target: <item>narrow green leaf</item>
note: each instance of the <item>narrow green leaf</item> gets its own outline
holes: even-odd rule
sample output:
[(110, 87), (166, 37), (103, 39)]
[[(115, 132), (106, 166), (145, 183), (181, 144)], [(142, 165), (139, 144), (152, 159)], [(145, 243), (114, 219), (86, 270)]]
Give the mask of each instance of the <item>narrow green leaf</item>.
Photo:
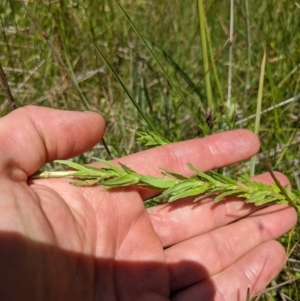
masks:
[(266, 162), (264, 162), (272, 178), (280, 190), (282, 194), (286, 196), (286, 198), (290, 203), (294, 205), (294, 203), (292, 199), (291, 199), (287, 193), (285, 188), (283, 187), (274, 174), (267, 160), (264, 161)]
[(269, 191), (263, 191), (257, 190), (259, 191), (256, 191), (251, 194), (251, 198), (264, 197), (268, 196), (270, 193)]
[(103, 188), (111, 189), (121, 187), (127, 187), (133, 185), (135, 185), (139, 183), (139, 177), (138, 177), (131, 175), (123, 175), (118, 178), (105, 181), (101, 182), (101, 186), (105, 187)]
[[(259, 206), (277, 202), (278, 200), (278, 198), (274, 197), (267, 197), (269, 198), (262, 199), (258, 199), (255, 201), (253, 201), (252, 199), (248, 199), (244, 202), (249, 203), (253, 203), (257, 206)], [(288, 201), (284, 202), (287, 203), (287, 202)]]
[[(277, 193), (280, 193), (281, 191), (277, 185), (275, 184), (277, 183), (272, 183), (269, 187), (271, 188), (269, 189)], [(286, 188), (287, 192), (289, 189), (287, 186)]]
[(119, 162), (119, 163), (122, 168), (127, 174), (131, 174), (137, 176), (138, 174), (133, 170), (127, 166)]
[(220, 184), (219, 181), (216, 180), (212, 177), (204, 173), (197, 169), (192, 165), (189, 162), (188, 164), (188, 168), (189, 166), (190, 170), (196, 173), (201, 177), (199, 178), (203, 178), (207, 180), (211, 183), (217, 186), (221, 185)]
[(289, 197), (293, 202), (296, 202), (298, 197), (297, 194), (296, 194), (290, 190), (290, 189), (289, 187), (285, 187), (285, 190)]
[(121, 169), (114, 165), (109, 162), (108, 161), (93, 157), (93, 160), (95, 160), (105, 165), (115, 172), (116, 174), (121, 175), (125, 175), (126, 173)]
[(161, 168), (163, 174), (166, 175), (170, 175), (180, 180), (183, 180), (190, 179), (190, 178), (183, 175), (177, 173), (173, 171), (167, 169)]
[(250, 181), (250, 178), (248, 174), (246, 173), (242, 173), (244, 174), (240, 174), (237, 178), (239, 182), (240, 181), (242, 183), (246, 182), (246, 183)]
[(177, 184), (177, 180), (169, 178), (156, 178), (156, 177), (140, 175), (140, 179), (143, 183), (147, 184), (149, 188), (160, 189), (166, 189), (171, 187)]
[[(203, 99), (203, 95), (200, 88), (196, 85), (184, 70), (182, 70), (178, 64), (164, 51), (156, 45), (151, 41), (147, 40), (147, 44), (148, 42), (158, 53), (162, 55), (168, 63), (172, 66), (174, 70), (187, 84), (190, 88), (190, 90), (196, 93), (200, 101), (202, 97)], [(201, 106), (201, 101), (200, 104)]]
[(54, 163), (58, 163), (64, 165), (66, 165), (74, 169), (79, 170), (84, 170), (84, 171), (88, 169), (84, 166), (71, 161), (65, 160), (55, 160)]
[(93, 45), (96, 51), (96, 55), (100, 57), (114, 76), (119, 83), (130, 100), (140, 115), (147, 124), (151, 130), (156, 131), (156, 130), (153, 124), (145, 112), (144, 112), (139, 104), (134, 98), (125, 85), (123, 81), (116, 71), (106, 58), (100, 49), (95, 42), (91, 40), (91, 42)]
[(208, 54), (207, 47), (207, 40), (205, 28), (205, 12), (203, 4), (203, 0), (198, 0), (198, 13), (199, 21), (200, 33), (201, 45), (202, 55), (203, 67), (203, 71), (205, 74), (205, 83), (206, 95), (208, 107), (214, 109), (214, 102), (213, 102), (211, 86), (210, 79), (210, 71)]
[(214, 172), (212, 172), (213, 178), (225, 184), (230, 184), (235, 185), (238, 183), (235, 180), (229, 177), (225, 176), (221, 174), (218, 174)]
[(260, 196), (253, 197), (251, 196), (245, 201), (248, 203), (260, 204), (264, 204), (264, 202), (262, 202), (266, 199), (264, 197)]
[(212, 192), (210, 191), (194, 199), (194, 202), (197, 202), (205, 199), (213, 195), (215, 195), (215, 192)]
[[(160, 62), (156, 56), (154, 52), (149, 45), (138, 29), (132, 21), (130, 17), (119, 2), (120, 1), (115, 0), (119, 7), (122, 11), (124, 15), (136, 33), (137, 35), (143, 43), (152, 57), (163, 73), (165, 77), (168, 81), (174, 90), (182, 100), (185, 104), (187, 107), (191, 109), (190, 103), (187, 101), (186, 97), (184, 97), (178, 87), (173, 82), (163, 66)], [(154, 127), (148, 124), (152, 131), (157, 132)], [(194, 110), (191, 110), (192, 114), (194, 114)], [(194, 118), (197, 118), (196, 114), (195, 114)], [(135, 99), (131, 100), (134, 101), (134, 100)]]
[(199, 183), (196, 182), (198, 181), (193, 178), (183, 181), (178, 183), (164, 191), (162, 195), (168, 195), (180, 193), (183, 191), (199, 186)]
[(171, 202), (175, 201), (176, 200), (184, 198), (193, 196), (198, 195), (208, 190), (209, 188), (209, 186), (200, 186), (202, 187), (197, 187), (185, 190), (185, 191), (174, 194), (170, 197), (168, 201)]
[[(266, 45), (265, 43), (262, 61), (260, 70), (260, 74), (258, 92), (257, 103), (256, 112), (256, 116), (254, 128), (254, 132), (257, 136), (259, 133), (260, 125), (261, 111), (263, 94), (264, 80), (265, 73), (266, 53)], [(255, 155), (251, 158), (250, 167), (250, 176), (254, 176), (255, 172), (256, 155)]]
[(216, 203), (220, 201), (224, 198), (228, 196), (232, 195), (232, 191), (226, 191), (226, 192), (219, 194), (214, 200), (215, 204)]

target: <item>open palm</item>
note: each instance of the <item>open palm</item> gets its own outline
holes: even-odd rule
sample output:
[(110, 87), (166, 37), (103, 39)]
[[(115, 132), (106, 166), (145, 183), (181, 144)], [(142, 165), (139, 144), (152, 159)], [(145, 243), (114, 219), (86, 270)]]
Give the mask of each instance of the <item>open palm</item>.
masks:
[[(261, 209), (246, 205), (240, 200), (230, 198), (215, 206), (209, 198), (200, 203), (193, 203), (187, 199), (146, 209), (142, 201), (153, 195), (151, 191), (132, 188), (107, 191), (99, 187), (77, 187), (70, 185), (68, 179), (48, 179), (28, 181), (28, 177), (41, 167), (45, 162), (73, 157), (92, 147), (101, 139), (105, 129), (104, 121), (99, 114), (88, 112), (67, 112), (35, 107), (27, 107), (17, 110), (0, 120), (0, 279), (0, 300), (125, 300), (244, 300), (249, 286), (252, 295), (258, 293), (277, 274), (284, 263), (285, 253), (282, 247), (274, 240), (290, 229), (296, 223), (296, 214), (291, 207), (277, 205)], [(214, 135), (206, 138), (171, 144), (125, 157), (118, 160), (140, 173), (159, 176), (161, 167), (191, 176), (186, 164), (189, 162), (203, 171), (235, 163), (251, 156), (259, 149), (259, 143), (256, 137), (248, 131), (239, 130)], [(256, 178), (267, 183), (272, 180), (265, 174)], [(283, 175), (277, 174), (285, 185), (288, 181)]]

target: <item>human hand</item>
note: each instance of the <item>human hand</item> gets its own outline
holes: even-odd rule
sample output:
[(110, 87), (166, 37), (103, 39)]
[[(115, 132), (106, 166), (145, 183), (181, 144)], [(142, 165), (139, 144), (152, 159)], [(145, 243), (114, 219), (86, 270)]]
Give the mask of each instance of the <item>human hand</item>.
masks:
[[(285, 260), (284, 248), (274, 240), (290, 229), (296, 222), (296, 212), (288, 206), (274, 205), (263, 209), (245, 204), (240, 200), (229, 198), (216, 206), (208, 199), (198, 203), (192, 203), (190, 198), (145, 209), (142, 201), (151, 196), (153, 192), (132, 188), (107, 191), (98, 186), (92, 187), (77, 187), (69, 184), (69, 179), (46, 179), (27, 181), (29, 177), (46, 162), (73, 157), (89, 149), (101, 139), (106, 127), (101, 116), (95, 113), (68, 112), (36, 107), (26, 107), (17, 110), (0, 120), (0, 300), (7, 300), (173, 300), (244, 300), (249, 286), (252, 294), (258, 293), (281, 269)], [(160, 166), (190, 176), (191, 172), (187, 166), (187, 162), (204, 171), (235, 163), (253, 155), (259, 149), (259, 142), (251, 132), (238, 130), (199, 139), (176, 143), (131, 155), (118, 160), (140, 173), (159, 176)], [(267, 173), (255, 178), (267, 183), (272, 181)], [(283, 184), (289, 183), (283, 175), (276, 174)]]

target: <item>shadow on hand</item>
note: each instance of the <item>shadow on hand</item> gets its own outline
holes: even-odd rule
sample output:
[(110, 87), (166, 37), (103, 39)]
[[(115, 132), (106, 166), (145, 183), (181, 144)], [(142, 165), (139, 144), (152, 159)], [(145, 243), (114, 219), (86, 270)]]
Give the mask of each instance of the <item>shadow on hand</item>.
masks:
[[(57, 301), (80, 300), (84, 301), (95, 300), (118, 300), (122, 301), (151, 300), (168, 300), (175, 296), (179, 297), (187, 287), (183, 287), (177, 291), (170, 292), (170, 278), (166, 264), (147, 261), (143, 262), (139, 261), (134, 262), (113, 260), (104, 258), (97, 258), (83, 254), (61, 249), (48, 244), (35, 241), (24, 237), (19, 234), (10, 232), (1, 232), (0, 237), (0, 301), (18, 301), (53, 300)], [(209, 280), (207, 272), (202, 266), (192, 261), (182, 261), (176, 266), (168, 267), (171, 269), (184, 267), (189, 271), (189, 275), (181, 275), (187, 278), (195, 272), (200, 279), (205, 279), (205, 296), (199, 294), (196, 300), (214, 301), (215, 289)], [(160, 279), (159, 275), (167, 276)]]

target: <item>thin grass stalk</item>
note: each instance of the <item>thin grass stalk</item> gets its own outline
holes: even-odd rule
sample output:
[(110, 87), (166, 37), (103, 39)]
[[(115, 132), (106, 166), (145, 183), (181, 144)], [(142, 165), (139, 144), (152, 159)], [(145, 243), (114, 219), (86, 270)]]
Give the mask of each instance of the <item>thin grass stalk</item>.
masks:
[(298, 130), (299, 129), (295, 128), (287, 143), (284, 146), (284, 148), (280, 154), (279, 158), (276, 160), (276, 164), (275, 167), (278, 167), (279, 166), (287, 151), (291, 145), (293, 141), (296, 136)]
[[(291, 279), (283, 282), (274, 286), (272, 286), (268, 288), (267, 288), (262, 292), (264, 293), (269, 292), (273, 290), (277, 289), (286, 285), (287, 284), (298, 282), (300, 281), (300, 278), (293, 278), (295, 279)], [(258, 300), (260, 299), (256, 299), (254, 300)], [(261, 296), (260, 294), (259, 298)]]
[(203, 66), (205, 77), (204, 76), (205, 81), (205, 85), (207, 102), (209, 108), (214, 109), (214, 105), (212, 97), (212, 93), (210, 79), (210, 75), (209, 62), (207, 50), (207, 42), (205, 24), (205, 14), (204, 10), (203, 1), (202, 0), (198, 0), (198, 12), (199, 22), (200, 32), (201, 46), (202, 52)]
[(295, 184), (298, 190), (300, 190), (300, 181), (299, 172), (295, 171), (297, 170), (292, 170), (293, 177), (295, 182)]
[(4, 23), (4, 20), (2, 18), (2, 14), (0, 14), (1, 28), (1, 34), (4, 39), (5, 45), (6, 46), (8, 50), (5, 56), (8, 60), (8, 66), (14, 66), (14, 61), (12, 57), (14, 56), (12, 55), (14, 52), (8, 40), (8, 39)]
[(127, 20), (130, 24), (136, 33), (137, 35), (143, 43), (161, 70), (169, 83), (179, 96), (188, 108), (191, 108), (190, 104), (183, 95), (177, 87), (173, 82), (163, 66), (162, 65), (149, 45), (146, 40), (141, 34), (129, 16), (123, 8), (119, 1), (115, 0), (115, 1), (119, 7), (121, 9)]
[(75, 89), (80, 99), (82, 104), (85, 109), (90, 110), (90, 106), (89, 103), (86, 98), (81, 91), (74, 76), (71, 73), (56, 50), (49, 37), (48, 33), (44, 31), (36, 19), (32, 14), (26, 5), (23, 0), (21, 0), (21, 3), (27, 14), (39, 31), (47, 43), (53, 54), (59, 63), (66, 73), (72, 85)]
[(9, 86), (7, 80), (5, 73), (2, 67), (1, 62), (0, 64), (0, 83), (2, 87), (2, 89), (5, 95), (10, 106), (11, 111), (17, 108), (16, 102), (15, 101), (13, 97)]
[[(291, 248), (291, 243), (292, 245), (293, 241), (292, 239), (295, 234), (294, 231), (295, 233), (295, 228), (293, 228), (293, 229), (289, 231), (288, 236), (287, 244), (286, 248), (287, 258), (287, 262), (290, 262), (294, 260), (291, 258), (290, 257), (294, 252), (299, 243), (300, 242), (296, 242)], [(297, 262), (297, 261), (298, 260), (294, 261)], [(300, 264), (300, 261), (299, 262)]]
[[(255, 123), (254, 132), (257, 136), (259, 135), (260, 121), (261, 116), (262, 98), (263, 93), (264, 77), (265, 73), (266, 55), (266, 44), (264, 47), (263, 59), (262, 60), (260, 72), (259, 86), (256, 111), (256, 116)], [(254, 176), (255, 172), (255, 170), (256, 156), (255, 156), (251, 158), (250, 169), (250, 176)]]
[(216, 66), (216, 61), (218, 57), (215, 59), (214, 57), (212, 48), (210, 35), (208, 30), (207, 21), (205, 17), (205, 25), (207, 41), (209, 54), (211, 62), (212, 62), (211, 65), (216, 83), (217, 88), (221, 103), (224, 104), (224, 97), (221, 85), (218, 74)]
[(247, 103), (248, 97), (248, 92), (251, 86), (250, 83), (250, 78), (251, 58), (251, 33), (250, 22), (249, 9), (249, 5), (248, 0), (245, 0), (246, 21), (247, 37), (247, 60), (246, 75), (245, 82), (244, 99), (245, 103)]
[(234, 24), (234, 0), (231, 0), (230, 5), (230, 27), (229, 44), (230, 42), (229, 49), (229, 59), (228, 78), (228, 82), (227, 101), (227, 107), (229, 111), (230, 115), (231, 113), (231, 109), (232, 105), (231, 100), (232, 102), (232, 78), (233, 58), (233, 44)]
[[(278, 98), (280, 94), (279, 91), (277, 84), (276, 86), (273, 77), (274, 75), (271, 69), (270, 63), (267, 56), (266, 63), (266, 69), (268, 81), (270, 85), (272, 98), (272, 102), (276, 104), (278, 103)], [(278, 110), (274, 110), (274, 116), (275, 124), (274, 129), (279, 129), (280, 127), (279, 115), (277, 111)]]
[(278, 85), (278, 88), (282, 88), (286, 83), (289, 79), (290, 81), (291, 76), (295, 74), (299, 69), (300, 68), (300, 64), (299, 64), (293, 68), (280, 82)]
[(95, 41), (91, 41), (96, 51), (96, 55), (100, 57), (106, 65), (111, 72), (112, 72), (114, 76), (121, 86), (130, 100), (136, 108), (141, 116), (147, 124), (152, 131), (157, 132), (158, 132), (153, 124), (146, 114), (143, 111), (140, 105), (136, 102), (134, 98), (129, 91), (125, 85), (122, 80), (114, 69), (108, 61), (100, 49), (94, 42)]
[[(21, 3), (26, 12), (43, 37), (46, 41), (53, 54), (59, 63), (66, 73), (72, 85), (75, 89), (81, 101), (82, 106), (87, 110), (91, 110), (90, 104), (84, 95), (81, 91), (78, 84), (71, 66), (69, 63), (69, 66), (71, 71), (70, 73), (68, 69), (63, 61), (49, 38), (48, 34), (44, 31), (43, 30), (38, 22), (34, 16), (33, 16), (23, 0), (21, 0)], [(102, 138), (102, 143), (109, 157), (110, 158), (111, 158), (111, 154), (104, 138)]]
[(182, 70), (178, 64), (164, 51), (152, 42), (147, 40), (148, 43), (161, 55), (162, 55), (165, 60), (172, 66), (174, 70), (187, 84), (194, 93), (196, 93), (198, 98), (201, 99), (203, 96), (200, 90), (186, 72)]
[[(300, 100), (300, 93), (293, 97), (283, 101), (268, 108), (262, 111), (261, 110), (261, 115), (271, 111), (275, 109), (288, 104), (292, 102), (295, 102)], [(256, 117), (256, 114), (253, 114), (249, 116), (236, 122), (235, 124), (237, 125), (245, 122)]]

